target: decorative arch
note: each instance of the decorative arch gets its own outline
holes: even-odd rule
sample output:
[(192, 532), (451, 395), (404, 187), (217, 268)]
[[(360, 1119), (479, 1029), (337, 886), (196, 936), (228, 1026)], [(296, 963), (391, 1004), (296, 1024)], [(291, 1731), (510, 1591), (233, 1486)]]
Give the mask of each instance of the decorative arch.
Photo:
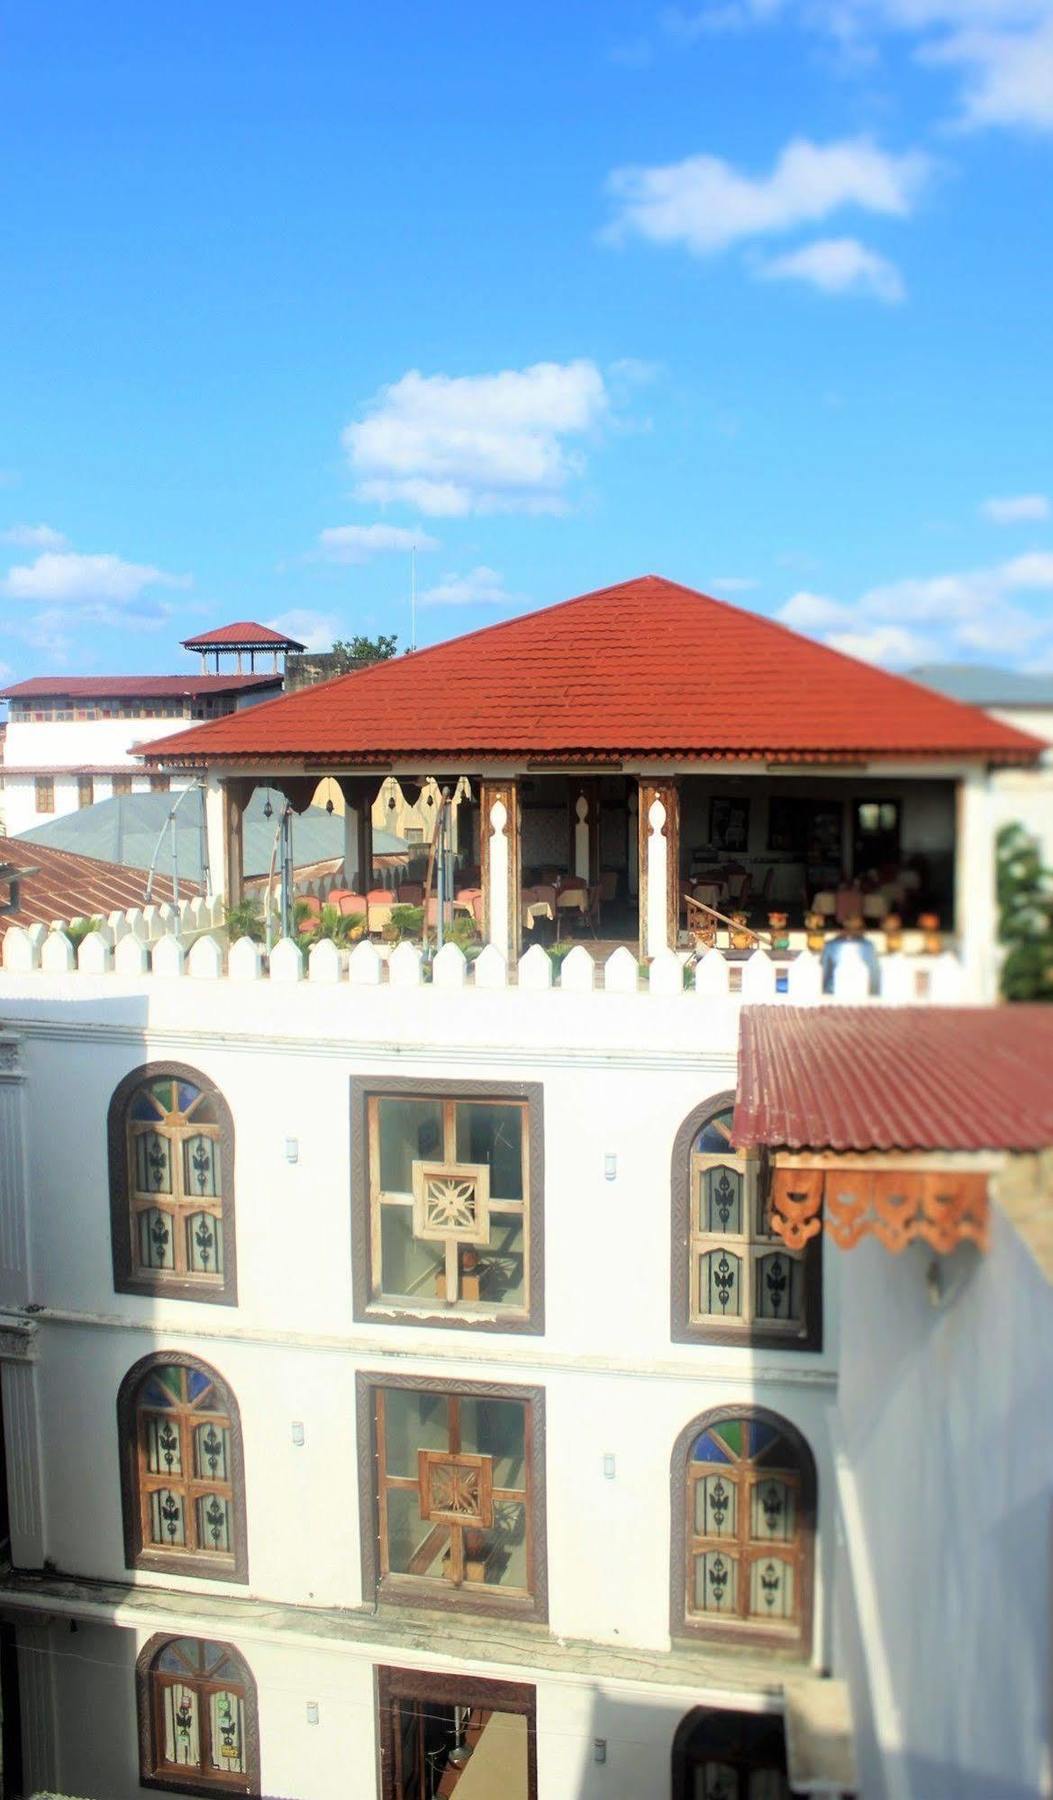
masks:
[(141, 1065), (123, 1078), (110, 1099), (107, 1130), (114, 1287), (117, 1292), (170, 1297), (231, 1306), (238, 1304), (235, 1214), (235, 1134), (232, 1114), (223, 1094), (209, 1076), (190, 1065), (167, 1061)]
[(194, 1795), (260, 1795), (260, 1749), (257, 1687), (250, 1667), (237, 1649), (226, 1643), (160, 1633), (150, 1639), (137, 1658), (136, 1675), (140, 1782), (144, 1787)]
[(117, 1415), (126, 1567), (240, 1583), (248, 1581), (247, 1531), (242, 1436), (237, 1399), (221, 1375), (208, 1364), (182, 1351), (162, 1350), (140, 1359), (126, 1374), (118, 1392)]
[(671, 1460), (671, 1548), (670, 1627), (673, 1637), (783, 1648), (806, 1658), (811, 1651), (817, 1499), (816, 1463), (806, 1440), (791, 1422), (766, 1407), (730, 1404), (698, 1414), (678, 1435)]
[(688, 1114), (675, 1136), (671, 1164), (671, 1336), (673, 1341), (814, 1352), (822, 1349), (822, 1240), (811, 1240), (802, 1251), (790, 1251), (781, 1235), (771, 1230), (768, 1162), (764, 1155), (738, 1153), (731, 1140), (730, 1123), (736, 1097), (732, 1089), (711, 1096)]

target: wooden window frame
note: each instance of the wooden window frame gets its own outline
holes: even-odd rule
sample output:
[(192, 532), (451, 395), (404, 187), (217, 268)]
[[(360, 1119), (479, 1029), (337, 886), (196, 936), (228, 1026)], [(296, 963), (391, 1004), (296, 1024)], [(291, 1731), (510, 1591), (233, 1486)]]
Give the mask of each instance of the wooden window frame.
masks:
[(36, 813), (55, 814), (55, 780), (53, 776), (37, 776), (34, 781), (34, 797), (35, 809)]
[[(125, 1567), (172, 1575), (188, 1575), (211, 1581), (246, 1584), (249, 1578), (244, 1462), (240, 1415), (234, 1392), (213, 1366), (190, 1354), (174, 1350), (160, 1350), (140, 1359), (126, 1374), (118, 1391), (117, 1414)], [(144, 1471), (142, 1416), (144, 1412), (138, 1393), (151, 1373), (162, 1366), (192, 1370), (206, 1377), (223, 1403), (222, 1413), (200, 1413), (200, 1419), (223, 1418), (228, 1435), (229, 1485), (234, 1547), (231, 1554), (186, 1548), (166, 1550), (150, 1542), (144, 1527), (151, 1475)], [(197, 1487), (214, 1488), (219, 1484), (195, 1477), (184, 1437), (180, 1449), (185, 1472), (178, 1480), (167, 1480), (159, 1485), (183, 1487), (186, 1497), (184, 1514), (187, 1530), (195, 1529), (194, 1502)]]
[[(148, 1063), (130, 1071), (119, 1083), (110, 1100), (107, 1125), (113, 1278), (115, 1292), (191, 1300), (198, 1303), (237, 1306), (238, 1300), (235, 1186), (235, 1137), (232, 1113), (220, 1089), (210, 1077), (192, 1066), (174, 1062)], [(208, 1096), (216, 1110), (221, 1192), (219, 1205), (204, 1204), (222, 1223), (224, 1271), (222, 1281), (172, 1270), (144, 1271), (138, 1263), (129, 1110), (139, 1087), (166, 1078), (195, 1086)], [(183, 1217), (176, 1195), (171, 1196), (175, 1219)], [(182, 1203), (202, 1211), (201, 1199)]]
[[(544, 1128), (542, 1083), (409, 1079), (370, 1079), (353, 1077), (350, 1086), (351, 1128), (351, 1217), (353, 1316), (357, 1322), (526, 1335), (543, 1335), (545, 1327), (544, 1261)], [(458, 1102), (518, 1105), (524, 1110), (523, 1153), (524, 1284), (526, 1303), (522, 1310), (500, 1309), (481, 1301), (457, 1309), (436, 1298), (431, 1311), (425, 1300), (383, 1295), (380, 1289), (380, 1206), (379, 1162), (375, 1155), (375, 1103), (387, 1099), (433, 1100), (444, 1107), (444, 1120), (453, 1119)], [(512, 1218), (519, 1209), (490, 1198), (491, 1213)]]
[[(195, 1638), (191, 1633), (166, 1632), (154, 1634), (137, 1657), (135, 1675), (139, 1754), (139, 1783), (145, 1788), (196, 1796), (238, 1795), (256, 1797), (260, 1795), (260, 1743), (257, 1686), (250, 1667), (236, 1647), (222, 1640)], [(214, 1643), (240, 1668), (242, 1694), (245, 1773), (233, 1779), (202, 1776), (188, 1783), (186, 1766), (165, 1766), (163, 1752), (163, 1723), (154, 1699), (164, 1680), (153, 1667), (167, 1647), (187, 1640)], [(192, 1687), (205, 1702), (212, 1691), (229, 1688), (230, 1684), (215, 1683), (189, 1672), (182, 1685)], [(208, 1704), (198, 1706), (201, 1718), (208, 1731)]]
[(493, 1711), (524, 1715), (527, 1721), (527, 1745), (528, 1767), (527, 1800), (537, 1800), (536, 1689), (530, 1684), (383, 1666), (377, 1666), (374, 1673), (377, 1720), (378, 1789), (382, 1800), (405, 1800), (396, 1783), (399, 1776), (395, 1714), (400, 1701), (426, 1701), (448, 1706), (484, 1706)]
[[(777, 1237), (763, 1237), (756, 1228), (757, 1191), (771, 1180), (767, 1158), (751, 1159), (729, 1149), (728, 1156), (695, 1154), (694, 1143), (704, 1127), (736, 1103), (734, 1090), (718, 1093), (693, 1110), (683, 1122), (674, 1139), (671, 1167), (671, 1338), (673, 1342), (731, 1346), (777, 1352), (822, 1352), (823, 1342), (822, 1234), (811, 1239), (803, 1252), (790, 1253)], [(743, 1316), (741, 1323), (696, 1316), (699, 1256), (723, 1242), (733, 1245), (733, 1235), (701, 1231), (696, 1222), (696, 1173), (703, 1162), (757, 1169), (756, 1183), (747, 1181), (743, 1205), (749, 1208), (751, 1229), (734, 1240), (735, 1252), (750, 1270), (749, 1308), (753, 1307), (753, 1269), (759, 1257), (774, 1250), (803, 1265), (804, 1328)]]
[[(693, 1419), (677, 1437), (671, 1461), (671, 1535), (670, 1632), (674, 1640), (728, 1643), (782, 1651), (799, 1660), (807, 1660), (812, 1650), (817, 1492), (815, 1460), (809, 1445), (798, 1429), (782, 1415), (757, 1405), (735, 1404), (710, 1409)], [(798, 1617), (790, 1626), (778, 1627), (749, 1618), (691, 1612), (689, 1600), (693, 1579), (694, 1507), (694, 1478), (690, 1460), (690, 1449), (701, 1434), (733, 1421), (764, 1424), (776, 1430), (791, 1445), (796, 1461), (797, 1531), (793, 1557), (798, 1599)], [(746, 1562), (742, 1546), (737, 1540), (723, 1539), (724, 1543)], [(738, 1503), (739, 1516), (745, 1524), (750, 1509)], [(783, 1477), (784, 1472), (773, 1464), (768, 1472)], [(787, 1545), (780, 1545), (779, 1556), (786, 1556)]]
[[(509, 1617), (532, 1622), (548, 1622), (547, 1540), (545, 1496), (545, 1399), (542, 1387), (409, 1376), (379, 1371), (356, 1374), (359, 1509), (363, 1597), (372, 1602)], [(378, 1391), (388, 1389), (471, 1399), (507, 1400), (525, 1405), (524, 1446), (528, 1592), (505, 1593), (499, 1587), (463, 1587), (409, 1575), (392, 1577), (386, 1568), (387, 1551), (383, 1536), (382, 1511), (384, 1489), (392, 1485), (389, 1477), (381, 1484), (381, 1452), (376, 1400)], [(455, 1443), (448, 1454), (457, 1455)]]

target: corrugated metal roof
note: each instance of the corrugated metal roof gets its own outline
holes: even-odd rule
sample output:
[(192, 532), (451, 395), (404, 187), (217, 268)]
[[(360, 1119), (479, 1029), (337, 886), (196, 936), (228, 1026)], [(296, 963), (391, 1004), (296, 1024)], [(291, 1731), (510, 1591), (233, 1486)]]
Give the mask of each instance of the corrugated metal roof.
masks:
[(137, 676), (43, 676), (29, 679), (0, 691), (0, 698), (64, 697), (73, 698), (159, 698), (200, 697), (279, 683), (282, 676), (272, 671), (268, 672), (199, 675)]
[[(202, 881), (203, 822), (200, 795), (190, 794), (181, 802), (177, 790), (114, 796), (49, 820), (12, 841), (20, 844), (23, 862), (34, 861), (39, 845), (83, 853), (144, 871), (157, 853), (157, 870), (171, 871), (171, 831), (165, 826), (175, 805), (176, 851), (180, 880)], [(278, 791), (261, 787), (254, 791), (243, 821), (244, 869), (246, 876), (268, 874), (283, 797)], [(293, 817), (293, 854), (296, 867), (342, 858), (344, 853), (344, 818), (312, 805)], [(377, 829), (373, 834), (374, 852), (379, 856), (406, 852), (405, 841)], [(273, 809), (271, 818), (264, 816), (268, 801)]]
[(925, 664), (909, 671), (909, 678), (936, 691), (966, 703), (984, 706), (1043, 708), (1053, 706), (1053, 675), (1025, 672), (978, 664)]
[(255, 622), (241, 620), (181, 641), (184, 648), (226, 647), (230, 648), (263, 646), (272, 648), (282, 646), (299, 651), (305, 650), (306, 646), (291, 637)]
[(291, 757), (368, 759), (447, 758), (632, 755), (818, 762), (857, 757), (974, 757), (1006, 762), (1035, 760), (1044, 748), (1037, 739), (906, 680), (838, 653), (771, 620), (653, 575), (647, 576), (495, 625), (422, 651), (382, 662), (226, 718), (155, 741), (143, 753), (151, 759), (189, 764)]
[(740, 1025), (738, 1090), (732, 1135), (740, 1146), (861, 1152), (902, 1150), (1035, 1151), (1053, 1146), (1053, 1007), (1020, 1005), (980, 1008), (823, 1006), (810, 1008), (777, 1005), (744, 1008)]
[[(0, 940), (10, 925), (26, 926), (36, 922), (48, 923), (57, 918), (90, 917), (145, 904), (145, 871), (13, 838), (0, 836), (0, 862), (39, 871), (23, 880), (20, 897), (22, 903), (16, 912), (0, 915)], [(174, 895), (171, 881), (160, 875), (153, 885), (152, 898), (155, 903), (170, 901)], [(199, 892), (198, 886), (180, 876), (180, 896), (185, 899)]]

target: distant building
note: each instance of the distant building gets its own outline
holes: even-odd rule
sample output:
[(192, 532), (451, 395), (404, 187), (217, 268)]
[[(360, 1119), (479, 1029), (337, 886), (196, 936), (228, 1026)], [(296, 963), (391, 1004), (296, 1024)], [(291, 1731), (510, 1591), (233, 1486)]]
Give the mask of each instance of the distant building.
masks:
[[(1024, 730), (1053, 746), (1053, 673), (1033, 674), (974, 664), (933, 664), (912, 670), (911, 678), (945, 696), (979, 707), (993, 718)], [(1046, 864), (1053, 864), (1053, 747), (1039, 767), (998, 771), (992, 781), (995, 826), (1018, 821), (1038, 839)]]
[[(167, 774), (144, 774), (134, 753), (136, 746), (169, 733), (177, 720), (187, 724), (217, 719), (255, 701), (277, 697), (284, 681), (277, 661), (290, 649), (303, 647), (264, 626), (242, 623), (186, 640), (183, 647), (201, 650), (203, 669), (208, 655), (215, 655), (215, 671), (194, 676), (42, 676), (18, 683), (0, 693), (10, 706), (3, 752), (4, 821), (7, 832), (15, 836), (52, 817), (65, 815), (105, 798), (170, 786)], [(258, 654), (274, 664), (270, 671), (254, 670)], [(230, 669), (220, 670), (220, 656), (230, 658)], [(187, 781), (177, 776), (174, 786), (185, 786)], [(241, 665), (248, 654), (248, 673)]]

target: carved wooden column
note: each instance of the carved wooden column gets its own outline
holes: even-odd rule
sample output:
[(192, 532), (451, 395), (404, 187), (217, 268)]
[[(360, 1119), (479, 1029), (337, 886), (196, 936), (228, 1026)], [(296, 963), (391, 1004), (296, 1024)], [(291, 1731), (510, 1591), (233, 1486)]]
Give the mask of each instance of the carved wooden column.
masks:
[(480, 784), (480, 852), (484, 918), (483, 933), (486, 942), (494, 945), (509, 962), (518, 958), (520, 945), (521, 909), (521, 829), (518, 779), (513, 776), (494, 779), (483, 779)]
[(641, 955), (650, 957), (667, 948), (676, 948), (679, 929), (680, 885), (679, 858), (679, 789), (676, 779), (641, 779), (639, 783), (638, 829), (639, 833), (639, 915)]
[(571, 874), (580, 877), (591, 885), (599, 879), (599, 822), (600, 818), (599, 781), (593, 777), (571, 779), (569, 794), (569, 855), (568, 864)]

